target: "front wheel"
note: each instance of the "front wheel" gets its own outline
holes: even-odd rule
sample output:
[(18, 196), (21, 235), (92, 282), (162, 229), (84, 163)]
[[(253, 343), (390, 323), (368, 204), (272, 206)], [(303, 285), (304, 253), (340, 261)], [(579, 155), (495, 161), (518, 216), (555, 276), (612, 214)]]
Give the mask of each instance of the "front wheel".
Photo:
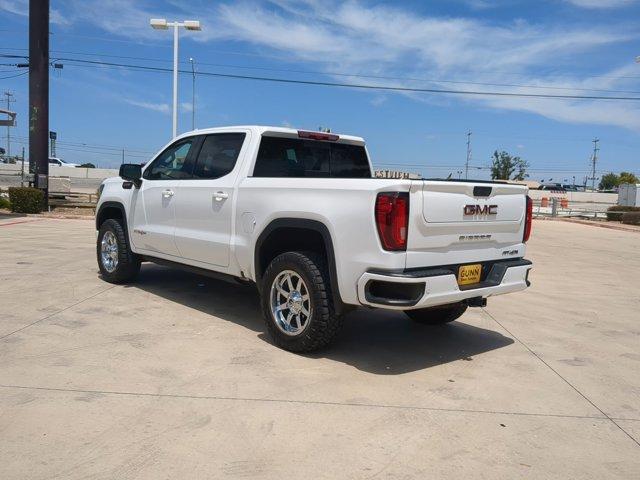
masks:
[(107, 219), (100, 227), (97, 240), (97, 257), (99, 268), (103, 278), (110, 283), (123, 283), (131, 280), (135, 278), (139, 272), (141, 263), (139, 256), (132, 252), (123, 227), (119, 221), (115, 219)]
[(421, 309), (405, 310), (405, 314), (412, 320), (418, 323), (429, 325), (439, 325), (451, 322), (457, 319), (464, 314), (467, 309), (467, 305), (462, 302), (451, 304)]
[(334, 339), (342, 324), (342, 317), (335, 313), (329, 280), (328, 269), (324, 258), (313, 253), (287, 252), (275, 258), (264, 273), (261, 290), (261, 301), (264, 319), (270, 335), (278, 346), (291, 352), (310, 352), (326, 346)]

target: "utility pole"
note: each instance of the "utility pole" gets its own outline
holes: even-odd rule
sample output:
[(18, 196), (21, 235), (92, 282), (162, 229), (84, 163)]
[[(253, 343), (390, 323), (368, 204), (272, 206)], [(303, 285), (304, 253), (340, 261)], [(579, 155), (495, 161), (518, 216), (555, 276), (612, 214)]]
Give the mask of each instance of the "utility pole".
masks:
[(471, 138), (472, 132), (469, 130), (467, 134), (467, 151), (465, 169), (465, 179), (468, 179), (468, 175), (469, 165), (471, 158), (472, 153), (471, 150)]
[(34, 164), (35, 186), (44, 190), (45, 209), (48, 207), (48, 176), (49, 172), (48, 153), (49, 109), (49, 0), (31, 0), (29, 4), (29, 141), (30, 163)]
[(21, 187), (24, 187), (24, 173), (25, 153), (25, 148), (23, 145), (22, 149), (21, 168)]
[[(9, 158), (11, 154), (10, 147), (10, 130), (11, 126), (9, 124), (7, 125), (6, 140), (7, 144), (6, 153), (7, 158)], [(16, 102), (15, 101), (15, 99), (10, 98), (16, 96), (11, 92), (9, 91), (5, 91), (4, 94), (6, 96), (6, 100), (7, 110), (11, 110), (10, 103)]]
[(195, 68), (195, 62), (194, 58), (190, 57), (189, 60), (191, 64), (192, 74), (192, 130), (195, 130), (195, 114), (196, 110), (195, 99), (196, 77)]
[(592, 141), (594, 145), (592, 157), (592, 173), (591, 177), (592, 185), (592, 191), (595, 191), (596, 169), (597, 157), (599, 149), (598, 144), (599, 140), (600, 139), (596, 138)]
[(123, 147), (122, 152), (122, 164), (126, 163), (125, 162), (125, 150)]

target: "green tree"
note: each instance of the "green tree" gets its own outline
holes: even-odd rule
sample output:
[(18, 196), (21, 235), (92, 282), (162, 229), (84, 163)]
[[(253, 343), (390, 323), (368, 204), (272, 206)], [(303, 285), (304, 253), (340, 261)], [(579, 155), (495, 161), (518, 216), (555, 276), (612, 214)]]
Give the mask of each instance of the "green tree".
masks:
[(84, 163), (80, 165), (80, 168), (96, 168), (94, 164), (92, 163)]
[(635, 184), (640, 183), (639, 179), (638, 178), (635, 174), (628, 172), (621, 172), (619, 176), (619, 184), (628, 183)]
[(529, 176), (526, 171), (530, 164), (525, 160), (517, 156), (512, 156), (505, 151), (498, 152), (497, 149), (493, 154), (491, 170), (491, 175), (492, 179), (496, 179), (509, 180), (509, 179), (522, 181)]
[(598, 188), (600, 190), (610, 190), (616, 188), (620, 183), (620, 177), (616, 174), (612, 172), (604, 174), (601, 178)]
[(618, 175), (612, 172), (603, 175), (598, 186), (599, 190), (611, 190), (623, 183), (631, 183), (633, 184), (640, 183), (640, 181), (636, 175), (632, 173), (628, 172), (622, 172)]

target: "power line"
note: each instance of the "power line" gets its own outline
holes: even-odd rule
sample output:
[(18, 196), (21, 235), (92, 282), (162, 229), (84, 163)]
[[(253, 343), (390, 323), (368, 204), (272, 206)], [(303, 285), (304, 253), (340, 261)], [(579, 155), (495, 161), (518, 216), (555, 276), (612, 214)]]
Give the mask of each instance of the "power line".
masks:
[[(424, 168), (454, 169), (464, 168), (464, 165), (425, 165), (424, 163), (420, 164), (406, 164), (390, 162), (380, 162), (372, 161), (376, 166), (391, 167), (401, 167)], [(562, 173), (568, 173), (581, 171), (585, 171), (585, 169), (579, 167), (571, 169), (572, 168), (560, 169), (551, 167), (549, 168), (539, 167), (541, 168), (527, 168), (527, 172), (539, 172)], [(470, 166), (470, 168), (480, 170), (489, 170), (493, 167), (489, 165), (484, 165), (482, 166)], [(605, 173), (611, 170), (596, 170), (596, 173)]]
[[(123, 147), (121, 146), (110, 145), (100, 144), (90, 144), (82, 142), (58, 141), (58, 145), (66, 145), (80, 147), (93, 148), (107, 150), (112, 150), (120, 152)], [(152, 154), (156, 153), (156, 151), (125, 148), (127, 152), (131, 152), (148, 154)], [(13, 137), (27, 141), (29, 137), (17, 135)]]
[[(66, 150), (88, 153), (111, 155), (117, 156), (121, 154), (123, 147), (101, 144), (90, 144), (83, 142), (64, 142), (58, 141), (59, 148)], [(124, 147), (128, 156), (139, 158), (147, 158), (157, 152)], [(572, 172), (581, 170), (580, 168), (570, 169), (560, 169), (552, 167), (546, 168), (528, 168), (527, 171), (534, 171), (555, 172), (560, 173)], [(378, 166), (425, 167), (425, 164), (406, 164), (394, 162), (373, 162)], [(436, 165), (426, 165), (427, 168), (457, 169), (463, 167), (467, 165), (446, 164), (442, 165), (438, 164)], [(16, 143), (27, 144), (28, 137), (17, 135), (12, 137)], [(469, 169), (484, 170), (488, 170), (492, 167), (488, 165), (475, 166), (469, 165)], [(607, 172), (611, 169), (598, 170), (597, 173), (602, 173)], [(94, 151), (96, 150), (106, 150), (107, 152)]]
[[(374, 167), (390, 167), (413, 168), (419, 168), (449, 170), (463, 168), (465, 165), (445, 164), (428, 165), (422, 164), (406, 164), (394, 162), (379, 162), (373, 161)], [(114, 149), (115, 151), (110, 151), (102, 152), (98, 151), (66, 146), (57, 146), (62, 150), (83, 153), (87, 153), (100, 156), (121, 157), (123, 148)], [(569, 169), (571, 168), (561, 169), (551, 167), (547, 168), (528, 168), (527, 172), (559, 173), (557, 174), (584, 171), (580, 168)], [(149, 155), (129, 153), (135, 151), (125, 148), (128, 157), (133, 158), (150, 159)], [(470, 166), (469, 169), (480, 170), (490, 170), (492, 166), (486, 165), (480, 166)], [(28, 144), (28, 142), (21, 139), (25, 137), (14, 137), (14, 143), (23, 144)], [(595, 174), (601, 174), (606, 173), (610, 170), (597, 170)], [(631, 172), (635, 174), (640, 174), (637, 172)]]
[[(389, 80), (413, 81), (433, 83), (443, 83), (469, 85), (508, 87), (574, 91), (618, 93), (640, 94), (640, 91), (628, 90), (618, 90), (574, 87), (567, 87), (544, 85), (535, 85), (511, 83), (498, 83), (442, 79), (379, 75), (326, 71), (291, 69), (216, 63), (198, 62), (202, 65), (226, 68), (280, 72), (332, 76)], [(53, 53), (88, 56), (108, 58), (114, 58), (152, 62), (169, 63), (170, 60), (151, 58), (84, 52), (58, 50), (51, 53)], [(178, 62), (185, 65), (189, 62), (182, 61)]]
[[(449, 84), (472, 85), (517, 88), (544, 89), (552, 90), (594, 92), (617, 93), (640, 94), (640, 91), (634, 90), (619, 90), (573, 87), (566, 87), (546, 85), (536, 85), (512, 83), (500, 83), (442, 79), (395, 76), (387, 76), (327, 71), (307, 70), (252, 66), (216, 63), (198, 62), (202, 65), (224, 68), (269, 71), (292, 73), (359, 78), (425, 82), (435, 84), (447, 83)], [(140, 57), (69, 51), (51, 51), (56, 53), (111, 58), (116, 58), (154, 62), (168, 63), (168, 60)], [(189, 62), (181, 61), (181, 65)]]
[[(467, 90), (440, 89), (375, 85), (321, 81), (292, 79), (231, 74), (198, 71), (195, 75), (223, 78), (248, 80), (268, 82), (317, 86), (349, 88), (368, 90), (421, 93), (478, 96), (492, 96), (518, 98), (558, 99), (577, 100), (639, 101), (640, 97), (618, 96), (576, 95), (503, 92)], [(68, 58), (59, 58), (58, 61), (73, 62), (83, 64), (125, 68), (144, 71), (165, 72), (173, 72), (168, 68), (146, 66)], [(192, 73), (186, 70), (179, 70), (180, 74)], [(66, 65), (81, 66), (73, 63)]]
[(2, 80), (14, 78), (19, 77), (25, 75), (29, 73), (28, 71), (25, 71), (20, 73), (8, 76), (2, 77), (0, 77), (0, 80)]
[[(113, 151), (99, 151), (67, 146), (63, 145), (57, 145), (57, 149), (67, 151), (79, 152), (84, 153), (89, 153), (97, 155), (121, 156), (122, 148), (118, 148), (117, 152)], [(137, 158), (145, 158), (149, 159), (150, 155), (147, 155), (135, 153), (129, 153), (134, 151), (126, 149), (127, 156)], [(14, 142), (21, 144), (28, 145), (28, 141), (20, 139), (21, 140), (15, 140), (14, 138)]]
[[(117, 39), (107, 37), (91, 36), (66, 33), (57, 33), (51, 32), (51, 35), (60, 36), (67, 36), (112, 42), (133, 44), (152, 47), (171, 48), (170, 44)], [(224, 50), (213, 50), (207, 49), (207, 52), (225, 55), (230, 55), (261, 58), (269, 58), (284, 61), (290, 61), (290, 58), (280, 55), (270, 55), (263, 53), (243, 52)], [(71, 54), (108, 57), (113, 58), (126, 58), (164, 62), (168, 60), (160, 59), (150, 59), (142, 57), (131, 57), (106, 54), (83, 52), (62, 51), (58, 50), (53, 52)], [(640, 76), (587, 75), (583, 78), (598, 78), (618, 80), (627, 79), (640, 79)], [(520, 77), (528, 77), (527, 73), (491, 69), (491, 76), (496, 74)], [(360, 76), (360, 74), (334, 73), (325, 72), (301, 71), (297, 73), (315, 73), (350, 76)], [(0, 47), (0, 50), (24, 51), (29, 50), (25, 48), (7, 47)], [(474, 72), (473, 76), (484, 75), (488, 75), (488, 72)], [(557, 71), (553, 70), (552, 73), (556, 75), (562, 75), (563, 71)], [(533, 87), (536, 88), (569, 88), (567, 87)], [(22, 32), (19, 30), (0, 30), (5, 31)], [(256, 68), (254, 67), (242, 67), (238, 66), (235, 68)], [(375, 76), (363, 75), (365, 77), (377, 78)], [(393, 79), (394, 77), (377, 77)], [(290, 71), (295, 72), (295, 70), (281, 70), (284, 71)], [(216, 64), (206, 64), (211, 65), (216, 66)]]

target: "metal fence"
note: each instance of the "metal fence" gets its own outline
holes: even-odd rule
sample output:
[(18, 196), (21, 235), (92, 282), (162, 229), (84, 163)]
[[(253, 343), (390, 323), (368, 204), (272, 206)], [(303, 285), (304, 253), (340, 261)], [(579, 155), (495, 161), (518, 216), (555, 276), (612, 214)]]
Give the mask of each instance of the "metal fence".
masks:
[(606, 210), (617, 203), (613, 202), (600, 202), (578, 201), (569, 200), (564, 198), (543, 198), (533, 200), (533, 210), (534, 216), (572, 217), (606, 218)]

